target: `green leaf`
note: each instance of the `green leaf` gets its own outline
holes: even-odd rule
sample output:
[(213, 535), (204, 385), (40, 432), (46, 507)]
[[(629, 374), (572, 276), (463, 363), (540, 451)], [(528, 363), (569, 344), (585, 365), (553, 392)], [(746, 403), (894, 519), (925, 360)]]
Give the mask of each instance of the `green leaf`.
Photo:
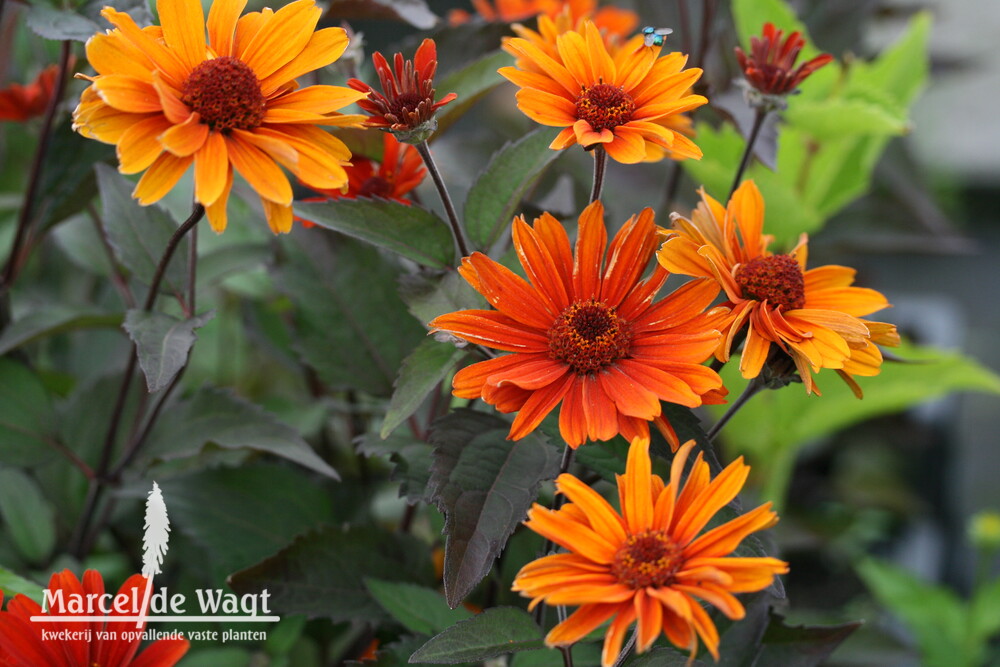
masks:
[(434, 27), (440, 19), (434, 14), (423, 0), (332, 0), (328, 10), (331, 15), (348, 20), (366, 19), (375, 20), (390, 20), (403, 21), (422, 31)]
[(32, 5), (27, 16), (27, 25), (36, 34), (44, 38), (52, 40), (71, 40), (85, 42), (96, 34), (103, 31), (101, 26), (71, 10), (57, 10), (41, 5)]
[(381, 438), (385, 438), (416, 411), (424, 400), (453, 369), (466, 352), (450, 344), (439, 342), (433, 338), (425, 338), (402, 363), (393, 394), (380, 431)]
[(36, 481), (23, 472), (13, 468), (0, 468), (0, 516), (5, 533), (9, 535), (20, 555), (32, 564), (42, 564), (47, 560), (55, 546), (56, 538), (55, 514), (52, 506), (44, 496)]
[(7, 600), (18, 594), (23, 594), (37, 603), (41, 604), (43, 600), (43, 586), (24, 578), (5, 568), (0, 565), (0, 590), (3, 594), (3, 598)]
[(426, 330), (408, 316), (396, 288), (398, 270), (373, 248), (342, 237), (336, 237), (314, 230), (301, 230), (287, 246), (289, 261), (277, 269), (277, 281), (280, 289), (294, 300), (297, 306), (294, 318), (299, 350), (304, 361), (316, 370), (323, 382), (334, 388), (351, 388), (376, 396), (391, 396), (393, 384), (402, 361), (426, 335)]
[(908, 572), (891, 564), (869, 558), (856, 565), (857, 572), (878, 601), (906, 623), (915, 635), (923, 655), (923, 664), (929, 667), (974, 667), (976, 663), (970, 660), (966, 650), (965, 639), (970, 619), (967, 608), (950, 590), (921, 581)]
[(421, 323), (428, 323), (439, 315), (462, 310), (488, 307), (485, 299), (468, 284), (457, 271), (449, 271), (439, 277), (432, 277), (421, 274), (409, 274), (401, 277), (400, 294), (414, 318)]
[(863, 624), (859, 621), (830, 626), (785, 626), (783, 618), (771, 611), (771, 619), (763, 638), (763, 648), (754, 664), (767, 665), (780, 665), (784, 667), (817, 667), (825, 663), (827, 659), (840, 645), (849, 636)]
[(541, 481), (555, 478), (560, 464), (560, 453), (539, 436), (533, 435), (514, 442), (506, 439), (509, 423), (494, 415), (461, 409), (435, 422), (430, 441), (436, 445), (429, 489), (434, 502), (445, 517), (446, 544), (443, 581), (446, 599), (451, 607), (457, 606), (489, 571), (495, 558), (502, 550), (509, 536), (524, 518), (529, 507), (536, 498)]
[(231, 572), (252, 565), (284, 548), (298, 535), (334, 519), (329, 497), (323, 488), (300, 471), (285, 466), (257, 464), (238, 468), (221, 468), (201, 471), (160, 483), (172, 523), (182, 533), (204, 548), (207, 555), (223, 572)]
[(505, 81), (497, 72), (499, 68), (513, 64), (513, 57), (502, 51), (498, 50), (477, 60), (460, 70), (451, 73), (435, 84), (438, 96), (443, 96), (451, 92), (457, 93), (457, 99), (439, 109), (436, 115), (438, 123), (438, 133), (443, 131), (457, 120), (476, 102), (488, 92)]
[[(109, 163), (115, 160), (115, 147), (84, 137), (72, 128), (72, 120), (68, 119), (57, 127), (52, 136), (48, 154), (42, 174), (38, 200), (45, 203), (39, 212), (46, 227), (83, 210), (93, 198), (96, 188), (94, 165), (100, 163)], [(40, 8), (36, 4), (33, 9)]]
[(499, 655), (544, 647), (541, 630), (529, 614), (521, 609), (512, 607), (495, 607), (487, 610), (471, 619), (463, 621), (432, 638), (411, 656), (411, 663), (420, 661), (435, 664), (454, 664), (464, 662), (485, 660)]
[(525, 194), (537, 181), (546, 167), (558, 156), (559, 152), (548, 148), (557, 131), (550, 128), (540, 127), (514, 142), (508, 143), (495, 153), (468, 193), (464, 207), (463, 215), (470, 239), (480, 250), (487, 252), (508, 228)]
[(455, 259), (454, 243), (447, 223), (434, 213), (416, 205), (405, 205), (398, 202), (381, 199), (355, 198), (318, 203), (302, 202), (295, 205), (296, 214), (322, 227), (334, 230), (385, 249), (423, 265), (440, 269), (452, 267)]
[[(146, 285), (150, 284), (169, 240), (178, 227), (166, 213), (155, 205), (142, 208), (131, 196), (132, 185), (108, 165), (99, 164), (95, 167), (103, 208), (102, 219), (109, 241), (121, 263)], [(185, 285), (187, 269), (189, 237), (185, 237), (179, 245), (164, 275), (163, 288), (165, 292), (181, 293)]]
[(242, 449), (264, 452), (278, 456), (335, 479), (339, 479), (337, 472), (314, 452), (295, 430), (282, 423), (258, 406), (238, 397), (229, 390), (203, 388), (186, 401), (175, 404), (165, 411), (150, 435), (142, 454), (145, 459), (170, 460), (197, 455), (208, 442), (225, 449), (238, 450)]
[(127, 312), (123, 327), (136, 346), (140, 366), (146, 379), (148, 393), (154, 393), (168, 386), (186, 364), (189, 352), (196, 339), (194, 330), (203, 326), (214, 317), (214, 310), (186, 320), (180, 320), (162, 313), (132, 309)]
[(1000, 577), (977, 588), (972, 598), (970, 616), (971, 623), (969, 633), (975, 642), (983, 643), (995, 636), (1000, 630)]
[(10, 360), (0, 358), (0, 460), (8, 465), (29, 466), (49, 460), (53, 454), (49, 444), (54, 438), (54, 416), (48, 393), (38, 377), (28, 368)]
[(611, 441), (604, 443), (599, 447), (581, 447), (575, 453), (576, 461), (597, 473), (608, 482), (615, 484), (616, 475), (624, 474), (626, 465), (629, 443), (622, 438), (616, 438)]
[(238, 594), (270, 592), (272, 609), (283, 614), (301, 613), (311, 618), (325, 617), (335, 621), (382, 621), (386, 615), (368, 592), (363, 583), (364, 577), (374, 577), (390, 581), (428, 582), (431, 576), (429, 558), (415, 561), (414, 554), (429, 553), (429, 547), (412, 536), (384, 531), (370, 525), (345, 529), (325, 527), (299, 537), (286, 548), (266, 560), (232, 575), (228, 582)]
[(431, 589), (410, 583), (385, 581), (367, 577), (365, 583), (372, 597), (396, 620), (412, 632), (433, 636), (458, 622), (471, 617), (472, 613), (462, 607), (454, 609), (449, 608), (441, 594)]
[(0, 337), (0, 355), (27, 344), (46, 337), (69, 331), (90, 328), (116, 328), (122, 324), (122, 315), (106, 313), (91, 307), (74, 306), (62, 304), (48, 304), (42, 308), (27, 313), (7, 326)]
[[(768, 467), (783, 455), (793, 453), (800, 447), (813, 440), (875, 416), (897, 412), (931, 399), (958, 391), (1000, 393), (1000, 377), (972, 360), (957, 353), (905, 344), (891, 352), (909, 363), (884, 362), (879, 376), (857, 379), (866, 396), (860, 401), (833, 372), (821, 372), (816, 378), (823, 396), (807, 396), (801, 385), (794, 384), (779, 390), (764, 391), (753, 397), (732, 419), (722, 432), (727, 445), (737, 452), (749, 454), (757, 471), (767, 473)], [(732, 395), (739, 395), (746, 382), (739, 377), (736, 361), (726, 365), (721, 374)], [(725, 410), (725, 406), (711, 406), (717, 417)], [(780, 497), (769, 497), (776, 502)]]
[(273, 256), (273, 249), (266, 244), (250, 242), (233, 245), (228, 245), (199, 257), (198, 261), (197, 282), (199, 287), (212, 285), (221, 281), (231, 275), (266, 265)]
[(930, 63), (928, 52), (928, 43), (932, 20), (930, 12), (924, 11), (916, 14), (912, 19), (905, 33), (891, 46), (870, 63), (859, 62), (852, 65), (851, 75), (846, 86), (846, 95), (859, 89), (868, 91), (875, 90), (892, 99), (903, 109), (909, 107), (926, 84), (928, 78)]
[(834, 140), (853, 135), (902, 135), (911, 128), (905, 114), (895, 113), (883, 106), (863, 99), (835, 99), (811, 102), (796, 100), (796, 104), (790, 106), (785, 115), (786, 120), (797, 128), (819, 141)]

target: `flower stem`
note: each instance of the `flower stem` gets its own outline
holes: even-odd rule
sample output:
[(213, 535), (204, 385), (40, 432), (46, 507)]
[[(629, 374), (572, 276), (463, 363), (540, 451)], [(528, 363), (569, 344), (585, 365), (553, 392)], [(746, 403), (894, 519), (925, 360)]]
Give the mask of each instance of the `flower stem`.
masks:
[(470, 256), (469, 246), (446, 186), (437, 167), (427, 142), (423, 141), (415, 146), (429, 172), (436, 187), (447, 214), (453, 235), (459, 254), (459, 262), (462, 257)]
[[(114, 405), (102, 449), (101, 455), (78, 523), (74, 531), (71, 550), (78, 558), (84, 556), (89, 547), (90, 537), (95, 535), (100, 529), (100, 522), (92, 528), (93, 516), (106, 486), (111, 480), (108, 474), (115, 443), (121, 423), (128, 394), (136, 368), (138, 357), (136, 346), (133, 344)], [(151, 281), (148, 294), (143, 306), (143, 312), (150, 312), (154, 306), (163, 277), (173, 255), (184, 236), (200, 221), (206, 209), (200, 204), (196, 204), (189, 218), (177, 228), (169, 240)], [(131, 446), (125, 457), (131, 458), (135, 452)]]
[(614, 667), (621, 667), (627, 660), (636, 646), (638, 631), (638, 624), (630, 638), (621, 651), (613, 666)]
[(711, 25), (714, 19), (716, 2), (713, 0), (705, 0), (703, 4), (703, 8), (701, 30), (699, 49), (692, 67), (701, 68), (705, 60), (709, 47), (712, 35)]
[(740, 396), (732, 403), (728, 409), (706, 434), (709, 440), (713, 440), (730, 419), (745, 405), (748, 400), (765, 387), (765, 382), (758, 376), (749, 382)]
[(14, 281), (23, 263), (22, 251), (34, 216), (35, 205), (40, 185), (43, 168), (51, 141), (53, 124), (66, 87), (66, 80), (69, 67), (72, 45), (72, 41), (62, 41), (61, 46), (59, 69), (54, 90), (47, 106), (37, 146), (30, 169), (24, 201), (19, 214), (15, 234), (8, 259), (0, 276), (0, 293), (6, 293)]
[(730, 189), (727, 199), (731, 198), (733, 194), (738, 187), (748, 164), (753, 153), (753, 148), (768, 112), (762, 108), (756, 108), (753, 125), (739, 166)]
[(595, 159), (593, 184), (590, 199), (591, 204), (596, 201), (601, 197), (605, 175), (607, 158), (607, 154), (603, 146), (599, 144), (592, 150)]
[(559, 647), (558, 648), (562, 655), (564, 667), (574, 667), (572, 656), (572, 644), (571, 646)]

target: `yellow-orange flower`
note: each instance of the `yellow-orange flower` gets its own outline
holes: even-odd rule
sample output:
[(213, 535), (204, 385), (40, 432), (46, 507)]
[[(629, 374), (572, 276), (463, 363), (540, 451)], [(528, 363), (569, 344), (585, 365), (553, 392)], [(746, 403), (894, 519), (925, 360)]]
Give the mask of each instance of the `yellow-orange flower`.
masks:
[(516, 95), (519, 109), (539, 124), (564, 128), (549, 147), (560, 151), (577, 142), (587, 150), (602, 146), (614, 160), (624, 163), (636, 163), (647, 159), (650, 144), (699, 158), (702, 154), (695, 144), (662, 122), (670, 116), (692, 110), (708, 102), (703, 96), (688, 93), (703, 71), (698, 68), (683, 69), (688, 57), (676, 52), (659, 58), (660, 47), (620, 48), (612, 53), (597, 27), (588, 19), (577, 29), (567, 31), (555, 37), (555, 53), (540, 47), (535, 40), (520, 37), (507, 40), (503, 48), (515, 57), (517, 66), (500, 68), (499, 73), (520, 87)]
[(725, 310), (704, 311), (718, 293), (712, 281), (691, 281), (657, 303), (652, 300), (669, 275), (659, 266), (647, 280), (640, 280), (656, 248), (656, 228), (650, 208), (628, 220), (612, 241), (605, 257), (607, 238), (601, 202), (594, 202), (581, 213), (575, 254), (563, 226), (546, 212), (530, 226), (520, 217), (513, 221), (513, 242), (528, 281), (479, 252), (463, 260), (460, 274), (498, 310), (469, 310), (443, 315), (429, 323), (436, 330), (448, 331), (467, 341), (510, 353), (459, 370), (452, 383), (456, 397), (481, 398), (502, 412), (518, 412), (508, 438), (520, 439), (535, 429), (546, 415), (561, 403), (559, 426), (562, 438), (574, 449), (588, 440), (607, 440), (619, 435), (648, 439), (650, 419), (677, 443), (661, 415), (661, 400), (690, 407), (722, 401), (722, 381), (715, 372), (701, 364), (717, 345), (721, 336), (714, 326), (725, 318)]
[(336, 189), (348, 182), (344, 168), (351, 156), (343, 142), (316, 126), (360, 126), (364, 117), (336, 113), (365, 95), (344, 87), (319, 85), (298, 89), (295, 78), (336, 61), (349, 43), (341, 27), (314, 31), (322, 12), (313, 0), (297, 0), (276, 11), (268, 9), (240, 16), (247, 0), (214, 0), (206, 22), (200, 0), (159, 0), (157, 6), (162, 25), (140, 28), (129, 15), (107, 6), (101, 13), (116, 29), (92, 37), (87, 44), (87, 58), (96, 71), (74, 114), (74, 127), (85, 136), (116, 145), (121, 173), (143, 173), (132, 195), (144, 206), (157, 201), (168, 193), (193, 163), (194, 167), (194, 198), (205, 206), (211, 227), (221, 232), (227, 224), (226, 205), (233, 181), (233, 169), (240, 173), (259, 195), (269, 224), (276, 233), (292, 229), (292, 188), (280, 164), (313, 189)]
[(775, 254), (767, 249), (773, 237), (763, 234), (765, 202), (753, 181), (747, 180), (736, 191), (726, 208), (701, 190), (702, 200), (689, 219), (673, 214), (673, 230), (658, 253), (659, 263), (669, 270), (684, 275), (713, 278), (725, 292), (731, 312), (723, 340), (715, 354), (720, 361), (728, 360), (738, 333), (746, 326), (746, 339), (740, 361), (741, 374), (746, 378), (758, 377), (774, 344), (792, 358), (808, 393), (819, 393), (811, 374), (823, 368), (835, 369), (860, 399), (862, 392), (852, 376), (877, 376), (883, 359), (877, 344), (896, 345), (900, 341), (894, 325), (860, 319), (891, 304), (876, 290), (852, 286), (855, 270), (834, 264), (807, 270), (807, 237), (803, 234), (798, 245), (788, 254)]
[(542, 557), (526, 565), (515, 577), (512, 589), (532, 599), (531, 608), (543, 601), (551, 605), (580, 605), (574, 613), (551, 630), (544, 641), (550, 646), (568, 646), (578, 641), (610, 619), (603, 646), (602, 666), (611, 666), (619, 654), (626, 631), (634, 621), (638, 624), (637, 651), (645, 652), (662, 633), (675, 645), (696, 654), (699, 639), (718, 661), (719, 634), (701, 601), (713, 605), (733, 621), (744, 617), (745, 609), (733, 594), (758, 591), (770, 586), (775, 575), (788, 572), (787, 563), (771, 557), (728, 557), (749, 534), (773, 526), (779, 519), (768, 503), (703, 533), (708, 522), (740, 492), (750, 469), (739, 457), (714, 479), (699, 453), (683, 486), (680, 478), (695, 441), (689, 441), (676, 452), (667, 482), (652, 473), (647, 442), (636, 439), (630, 447), (625, 475), (617, 477), (620, 513), (590, 487), (572, 475), (562, 473), (555, 483), (569, 501), (555, 512), (536, 503), (528, 514), (527, 527), (569, 551)]

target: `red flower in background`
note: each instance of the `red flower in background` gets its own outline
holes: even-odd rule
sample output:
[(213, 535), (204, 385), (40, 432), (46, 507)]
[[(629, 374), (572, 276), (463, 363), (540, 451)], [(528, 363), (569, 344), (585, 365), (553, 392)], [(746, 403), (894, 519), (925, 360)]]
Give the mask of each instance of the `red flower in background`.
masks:
[(59, 70), (58, 66), (52, 65), (43, 70), (32, 83), (25, 85), (14, 83), (0, 91), (0, 121), (9, 121), (22, 122), (43, 114), (47, 107), (52, 96)]
[(369, 85), (357, 79), (350, 79), (347, 85), (358, 91), (368, 93), (368, 98), (356, 102), (369, 116), (366, 122), (368, 126), (390, 131), (397, 133), (397, 138), (407, 143), (420, 143), (430, 136), (436, 128), (435, 111), (458, 97), (455, 93), (449, 93), (438, 102), (434, 101), (433, 79), (437, 68), (436, 44), (432, 39), (425, 39), (418, 48), (412, 60), (404, 59), (402, 53), (395, 53), (393, 68), (380, 52), (374, 52), (372, 59), (381, 83), (382, 93), (377, 92)]
[[(410, 200), (405, 196), (421, 183), (427, 172), (416, 149), (409, 145), (400, 143), (391, 133), (383, 133), (383, 156), (380, 163), (367, 157), (355, 156), (352, 165), (344, 167), (348, 177), (347, 190), (333, 189), (315, 191), (330, 199), (353, 199), (357, 197), (378, 197), (398, 202), (405, 205), (410, 205)], [(315, 223), (298, 217), (305, 227), (314, 227)], [(319, 197), (312, 197), (303, 201), (324, 201)]]
[[(110, 614), (105, 621), (81, 622), (31, 622), (30, 617), (41, 615), (69, 615), (63, 610), (56, 610), (56, 614), (43, 614), (41, 606), (23, 594), (18, 594), (8, 602), (6, 611), (0, 613), (0, 667), (173, 667), (190, 648), (187, 639), (158, 639), (137, 656), (141, 640), (135, 633), (142, 630), (134, 621), (112, 622), (117, 613)], [(86, 570), (82, 583), (69, 569), (51, 575), (48, 590), (54, 595), (60, 590), (64, 601), (81, 595), (85, 601), (88, 595), (103, 595), (105, 591), (103, 579), (96, 570)], [(118, 591), (118, 596), (124, 595), (131, 599), (142, 600), (146, 585), (146, 578), (137, 574), (129, 578)], [(88, 630), (90, 638), (70, 639), (69, 634)], [(108, 632), (107, 638), (98, 637), (97, 632)], [(0, 591), (0, 604), (4, 597)]]
[(765, 95), (786, 95), (793, 92), (810, 74), (833, 60), (833, 56), (829, 54), (822, 54), (805, 62), (793, 69), (800, 53), (806, 42), (799, 31), (793, 32), (782, 42), (783, 32), (770, 23), (765, 23), (762, 37), (751, 37), (751, 52), (749, 56), (739, 47), (735, 48), (736, 55), (745, 77), (752, 87)]

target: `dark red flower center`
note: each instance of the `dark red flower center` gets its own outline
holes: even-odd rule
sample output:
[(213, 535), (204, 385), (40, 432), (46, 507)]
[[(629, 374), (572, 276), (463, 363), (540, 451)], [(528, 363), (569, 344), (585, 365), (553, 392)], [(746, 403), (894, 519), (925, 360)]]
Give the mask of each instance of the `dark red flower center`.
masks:
[(563, 311), (548, 331), (550, 358), (567, 363), (577, 375), (594, 373), (625, 356), (629, 350), (631, 337), (626, 322), (617, 316), (615, 309), (595, 300), (573, 303)]
[(765, 257), (758, 257), (740, 266), (735, 275), (735, 281), (743, 288), (743, 297), (762, 301), (766, 300), (773, 305), (780, 306), (786, 310), (803, 308), (805, 304), (804, 278), (803, 273), (796, 259), (790, 255), (774, 255)]
[(672, 583), (677, 572), (683, 563), (681, 547), (674, 543), (664, 531), (655, 530), (630, 535), (614, 556), (611, 566), (611, 571), (622, 585), (635, 589), (648, 587), (666, 586)]
[(202, 121), (215, 131), (225, 132), (234, 129), (252, 130), (260, 125), (266, 112), (266, 102), (256, 75), (252, 69), (237, 58), (226, 56), (204, 61), (193, 70), (182, 86), (183, 102), (200, 114)]
[(390, 113), (398, 119), (404, 119), (399, 122), (405, 122), (408, 116), (418, 111), (419, 105), (427, 100), (427, 97), (414, 92), (403, 92), (395, 96), (391, 96), (389, 100)]
[(369, 197), (376, 197), (389, 198), (392, 193), (392, 186), (390, 182), (383, 178), (378, 176), (373, 176), (365, 180), (360, 189), (359, 195)]
[(628, 123), (631, 119), (636, 107), (634, 100), (622, 87), (603, 83), (588, 87), (583, 87), (575, 105), (577, 118), (586, 120), (595, 131), (599, 132), (605, 129), (611, 129)]

